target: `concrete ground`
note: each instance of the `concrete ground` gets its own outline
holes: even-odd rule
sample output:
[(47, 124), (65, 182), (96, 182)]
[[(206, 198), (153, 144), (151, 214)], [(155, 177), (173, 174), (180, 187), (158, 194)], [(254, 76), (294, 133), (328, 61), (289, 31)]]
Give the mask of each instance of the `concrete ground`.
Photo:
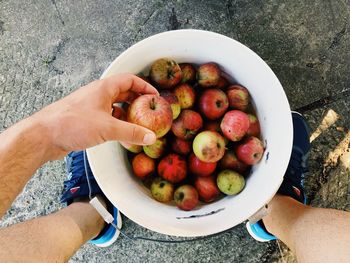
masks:
[[(277, 0), (259, 1), (236, 0), (232, 1), (191, 1), (175, 0), (169, 1), (153, 0), (116, 1), (18, 0), (0, 0), (0, 131), (4, 129), (82, 85), (98, 77), (114, 58), (131, 45), (144, 38), (159, 32), (182, 28), (193, 28), (215, 31), (238, 40), (257, 52), (272, 68), (280, 80), (289, 99), (291, 107), (305, 114), (314, 132), (310, 160), (310, 174), (306, 181), (306, 191), (312, 206), (331, 207), (350, 211), (350, 176), (349, 172), (350, 112), (350, 0), (326, 1), (281, 1)], [(160, 244), (141, 241), (132, 242), (122, 237), (110, 248), (101, 250), (88, 244), (82, 247), (69, 262), (282, 262), (282, 254), (287, 263), (296, 261), (291, 254), (283, 245), (281, 256), (276, 242), (264, 244), (255, 242), (241, 225), (224, 234), (193, 243), (177, 244)], [(65, 175), (63, 161), (55, 161), (47, 164), (39, 170), (0, 223), (2, 227), (53, 212), (60, 208), (59, 199)], [(124, 232), (151, 237), (161, 237), (124, 218)]]

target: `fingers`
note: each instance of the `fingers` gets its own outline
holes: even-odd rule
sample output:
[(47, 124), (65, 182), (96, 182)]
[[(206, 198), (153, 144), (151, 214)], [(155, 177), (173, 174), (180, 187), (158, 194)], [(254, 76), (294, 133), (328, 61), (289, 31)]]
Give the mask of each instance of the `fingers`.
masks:
[(117, 100), (119, 94), (124, 93), (129, 90), (140, 94), (155, 94), (159, 95), (158, 91), (151, 85), (140, 78), (134, 75), (130, 74), (118, 74), (120, 75), (115, 75), (105, 79), (104, 80), (106, 87), (109, 91), (113, 98), (113, 100)]
[(125, 102), (130, 103), (136, 99), (139, 95), (138, 93), (131, 91), (128, 91), (120, 93), (114, 102)]
[(130, 144), (143, 145), (149, 145), (155, 143), (156, 139), (156, 135), (150, 130), (141, 126), (123, 121), (118, 119), (113, 119), (113, 121), (111, 124), (111, 128), (107, 137), (108, 140), (116, 140), (125, 142)]

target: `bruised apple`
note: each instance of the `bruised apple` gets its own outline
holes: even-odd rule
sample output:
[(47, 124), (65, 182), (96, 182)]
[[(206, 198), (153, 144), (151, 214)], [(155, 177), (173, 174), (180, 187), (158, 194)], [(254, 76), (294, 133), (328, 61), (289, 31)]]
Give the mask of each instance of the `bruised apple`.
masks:
[(199, 201), (198, 193), (196, 189), (193, 186), (189, 185), (182, 185), (175, 190), (174, 195), (174, 200), (178, 208), (183, 209), (181, 210), (189, 211), (195, 208)]
[(204, 131), (196, 135), (196, 136), (193, 142), (193, 151), (197, 158), (198, 157), (201, 161), (206, 162), (213, 163), (218, 161), (224, 156), (225, 150), (225, 141), (224, 139), (219, 133), (211, 131)]
[(182, 78), (182, 74), (180, 66), (173, 60), (168, 58), (163, 58), (156, 60), (152, 65), (150, 71), (150, 77), (153, 82), (161, 88), (166, 89), (171, 89), (180, 82)]
[(174, 187), (173, 184), (161, 178), (158, 177), (154, 179), (151, 185), (151, 193), (153, 198), (160, 202), (170, 202), (173, 198), (174, 191)]

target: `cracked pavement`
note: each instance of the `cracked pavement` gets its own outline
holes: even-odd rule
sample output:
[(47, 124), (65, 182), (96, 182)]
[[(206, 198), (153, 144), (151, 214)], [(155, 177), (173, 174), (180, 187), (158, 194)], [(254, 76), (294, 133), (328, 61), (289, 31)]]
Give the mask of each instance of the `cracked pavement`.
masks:
[[(242, 0), (228, 1), (174, 1), (151, 0), (119, 1), (16, 0), (1, 0), (0, 5), (0, 132), (25, 117), (98, 77), (114, 58), (131, 45), (144, 38), (163, 31), (186, 28), (194, 28), (214, 31), (236, 39), (251, 48), (267, 62), (281, 81), (292, 107), (304, 113), (314, 134), (313, 146), (310, 156), (310, 172), (305, 184), (309, 202), (314, 206), (335, 208), (350, 211), (350, 177), (348, 163), (350, 135), (350, 62), (350, 4), (348, 0), (330, 1), (272, 1), (246, 1)], [(161, 244), (138, 241), (133, 243), (122, 237), (109, 249), (99, 249), (87, 244), (79, 250), (70, 262), (263, 262), (283, 262), (276, 243), (256, 243), (246, 232), (242, 224), (227, 232), (201, 241), (179, 244)], [(37, 172), (0, 223), (2, 227), (53, 212), (60, 208), (59, 200), (65, 174), (63, 161), (55, 161), (47, 164)], [(124, 217), (124, 231), (131, 234), (159, 238), (163, 236), (147, 231)], [(293, 255), (282, 245), (283, 257), (288, 262), (295, 262)]]

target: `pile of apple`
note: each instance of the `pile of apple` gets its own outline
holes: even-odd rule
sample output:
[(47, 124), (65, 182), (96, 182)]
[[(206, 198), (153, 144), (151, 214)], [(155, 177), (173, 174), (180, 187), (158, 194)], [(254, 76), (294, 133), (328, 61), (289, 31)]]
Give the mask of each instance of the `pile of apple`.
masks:
[(206, 63), (197, 67), (193, 64), (187, 63), (177, 64), (174, 60), (167, 58), (162, 58), (155, 61), (152, 65), (148, 76), (141, 76), (160, 91), (160, 96), (154, 95), (143, 95), (136, 98), (130, 105), (126, 105), (127, 109), (126, 117), (127, 121), (143, 126), (155, 132), (157, 140), (153, 145), (145, 146), (129, 145), (125, 148), (132, 152), (131, 159), (132, 168), (135, 176), (148, 183), (153, 198), (160, 202), (169, 202), (173, 200), (180, 209), (189, 211), (196, 207), (200, 200), (207, 203), (218, 199), (222, 193), (226, 195), (235, 195), (241, 192), (245, 185), (245, 178), (249, 173), (250, 167), (260, 161), (264, 151), (263, 144), (259, 138), (260, 134), (259, 122), (252, 107), (248, 90), (240, 85), (230, 83), (229, 78), (219, 67), (216, 63)]

